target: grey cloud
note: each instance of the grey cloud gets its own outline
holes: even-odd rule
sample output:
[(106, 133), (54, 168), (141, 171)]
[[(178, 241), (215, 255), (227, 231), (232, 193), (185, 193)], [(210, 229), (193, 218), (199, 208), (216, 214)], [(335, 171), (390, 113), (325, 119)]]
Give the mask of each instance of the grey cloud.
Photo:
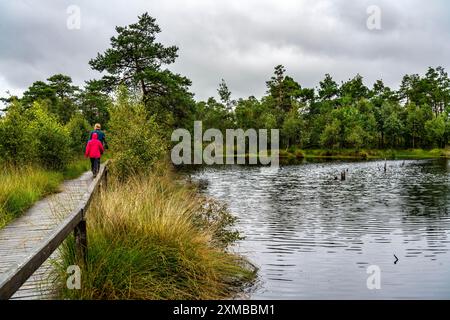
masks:
[[(163, 30), (159, 40), (167, 45), (175, 44), (180, 47), (179, 58), (171, 69), (189, 77), (193, 82), (192, 90), (200, 100), (215, 94), (221, 78), (226, 80), (235, 97), (254, 95), (259, 96), (265, 92), (265, 81), (271, 76), (274, 65), (283, 64), (291, 75), (304, 86), (316, 86), (325, 73), (330, 73), (338, 80), (346, 80), (359, 72), (369, 84), (382, 77), (389, 85), (396, 86), (405, 73), (423, 73), (428, 66), (442, 65), (447, 68), (450, 49), (448, 39), (450, 27), (447, 20), (449, 5), (443, 0), (428, 1), (410, 0), (395, 1), (381, 0), (348, 1), (277, 0), (189, 1), (175, 0), (162, 2), (138, 0), (130, 1), (22, 1), (0, 3), (0, 91), (10, 88), (21, 91), (36, 80), (43, 80), (52, 74), (61, 72), (70, 75), (77, 84), (100, 75), (89, 68), (88, 61), (107, 48), (115, 26), (133, 23), (138, 15), (146, 11), (155, 17)], [(371, 31), (366, 28), (367, 6), (375, 4), (382, 9), (382, 30)], [(81, 8), (81, 30), (66, 29), (66, 8), (73, 3)]]

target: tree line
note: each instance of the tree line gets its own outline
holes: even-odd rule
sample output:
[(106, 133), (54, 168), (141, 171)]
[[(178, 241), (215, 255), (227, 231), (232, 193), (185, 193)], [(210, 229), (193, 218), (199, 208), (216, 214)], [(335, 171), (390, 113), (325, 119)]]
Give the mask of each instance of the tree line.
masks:
[[(36, 159), (48, 166), (61, 167), (71, 155), (80, 151), (86, 139), (84, 132), (93, 124), (99, 122), (107, 129), (111, 115), (119, 109), (123, 115), (119, 118), (115, 117), (115, 128), (121, 120), (124, 127), (132, 126), (130, 119), (136, 119), (136, 113), (145, 118), (141, 127), (132, 128), (134, 133), (142, 132), (142, 136), (151, 138), (151, 132), (144, 125), (152, 124), (165, 141), (170, 141), (171, 132), (178, 127), (193, 130), (194, 120), (203, 120), (203, 129), (214, 128), (222, 130), (237, 128), (248, 129), (280, 129), (281, 148), (319, 148), (333, 149), (346, 148), (424, 148), (445, 147), (450, 137), (450, 79), (443, 67), (429, 68), (425, 75), (405, 75), (398, 90), (391, 89), (378, 79), (369, 89), (360, 75), (338, 84), (328, 73), (316, 88), (303, 87), (288, 74), (282, 65), (276, 66), (273, 75), (266, 83), (267, 90), (265, 95), (259, 99), (253, 96), (234, 100), (226, 83), (223, 79), (218, 88), (218, 99), (212, 97), (204, 101), (195, 101), (194, 95), (190, 90), (191, 81), (186, 77), (168, 70), (168, 66), (177, 60), (179, 47), (165, 46), (157, 41), (157, 36), (161, 31), (154, 18), (145, 13), (138, 17), (138, 22), (127, 26), (118, 26), (107, 50), (89, 61), (91, 68), (104, 74), (102, 78), (87, 81), (82, 89), (74, 85), (70, 76), (59, 74), (53, 75), (45, 81), (35, 81), (24, 93), (22, 97), (10, 96), (2, 99), (6, 107), (0, 118), (0, 158), (15, 162), (28, 158)], [(119, 91), (128, 97), (128, 102), (120, 102)], [(124, 112), (124, 106), (130, 105), (128, 112)]]
[(266, 95), (259, 99), (252, 96), (232, 101), (231, 93), (223, 79), (218, 88), (219, 101), (212, 97), (196, 104), (197, 116), (204, 121), (204, 128), (212, 127), (224, 130), (228, 128), (280, 129), (281, 145), (285, 148), (303, 148), (307, 149), (322, 148), (332, 149), (343, 148), (422, 148), (445, 147), (450, 137), (450, 80), (443, 67), (429, 68), (424, 77), (417, 74), (403, 76), (399, 90), (394, 90), (385, 85), (382, 80), (376, 81), (371, 88), (367, 87), (359, 74), (353, 78), (339, 84), (328, 73), (315, 89), (303, 87), (286, 73), (285, 69), (281, 64), (275, 67), (274, 74), (266, 83), (267, 88)]

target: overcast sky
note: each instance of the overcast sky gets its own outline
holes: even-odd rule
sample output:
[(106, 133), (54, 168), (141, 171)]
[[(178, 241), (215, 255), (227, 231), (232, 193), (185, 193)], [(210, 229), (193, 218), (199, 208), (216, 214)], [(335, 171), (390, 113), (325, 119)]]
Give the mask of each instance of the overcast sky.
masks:
[[(88, 61), (107, 48), (116, 25), (127, 25), (137, 21), (137, 16), (146, 11), (156, 19), (162, 30), (158, 40), (164, 44), (179, 46), (179, 58), (171, 69), (193, 80), (192, 90), (198, 100), (217, 95), (216, 89), (221, 79), (225, 79), (235, 98), (253, 95), (259, 97), (265, 93), (265, 82), (272, 75), (275, 64), (283, 64), (289, 74), (303, 86), (316, 87), (325, 73), (329, 73), (338, 81), (346, 80), (359, 72), (370, 86), (377, 78), (394, 87), (398, 86), (402, 76), (407, 73), (424, 73), (427, 67), (441, 65), (450, 71), (450, 2), (443, 0), (339, 0), (329, 1), (307, 0), (168, 0), (164, 1), (132, 0), (121, 1), (117, 0), (56, 1), (48, 0), (1, 0), (0, 8), (0, 95), (4, 97), (6, 90), (19, 95), (34, 81), (43, 80), (56, 73), (70, 74), (76, 84), (81, 85), (86, 80), (101, 77), (98, 73), (91, 70)], [(375, 4), (381, 9), (381, 30), (369, 30), (366, 23), (369, 16), (366, 8)], [(80, 29), (67, 29), (67, 21), (70, 16), (66, 10), (71, 4), (80, 8)]]

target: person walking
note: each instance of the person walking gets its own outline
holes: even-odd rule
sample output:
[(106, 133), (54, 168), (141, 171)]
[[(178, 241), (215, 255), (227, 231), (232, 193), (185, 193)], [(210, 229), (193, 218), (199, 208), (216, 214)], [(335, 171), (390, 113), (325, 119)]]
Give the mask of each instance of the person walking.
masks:
[(90, 158), (91, 164), (91, 168), (93, 175), (94, 179), (95, 179), (99, 171), (100, 167), (100, 160), (102, 153), (103, 155), (104, 149), (103, 144), (99, 141), (98, 136), (98, 134), (94, 132), (92, 135), (92, 137), (88, 142), (86, 147), (85, 156), (86, 158)]
[(101, 130), (101, 125), (98, 123), (97, 122), (94, 126), (94, 130), (90, 132), (90, 139), (92, 139), (92, 135), (95, 133), (97, 133), (98, 136), (98, 140), (101, 142), (104, 147), (104, 148), (108, 149), (106, 139), (105, 133)]

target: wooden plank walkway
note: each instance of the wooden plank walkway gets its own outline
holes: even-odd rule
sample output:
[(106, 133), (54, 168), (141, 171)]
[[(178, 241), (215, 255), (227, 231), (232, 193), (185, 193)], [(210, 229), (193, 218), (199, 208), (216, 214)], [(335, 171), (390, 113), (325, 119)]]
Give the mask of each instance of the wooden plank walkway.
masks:
[[(51, 233), (59, 224), (61, 220), (67, 216), (75, 209), (86, 193), (93, 180), (91, 172), (86, 172), (77, 179), (65, 181), (61, 186), (61, 192), (47, 197), (37, 203), (25, 213), (10, 223), (0, 231), (0, 277), (11, 269), (15, 268), (19, 265), (29, 256), (31, 251), (48, 238)], [(22, 286), (13, 296), (12, 299), (50, 299), (54, 298), (52, 264), (52, 259), (58, 259), (58, 251), (55, 251), (52, 255)]]

